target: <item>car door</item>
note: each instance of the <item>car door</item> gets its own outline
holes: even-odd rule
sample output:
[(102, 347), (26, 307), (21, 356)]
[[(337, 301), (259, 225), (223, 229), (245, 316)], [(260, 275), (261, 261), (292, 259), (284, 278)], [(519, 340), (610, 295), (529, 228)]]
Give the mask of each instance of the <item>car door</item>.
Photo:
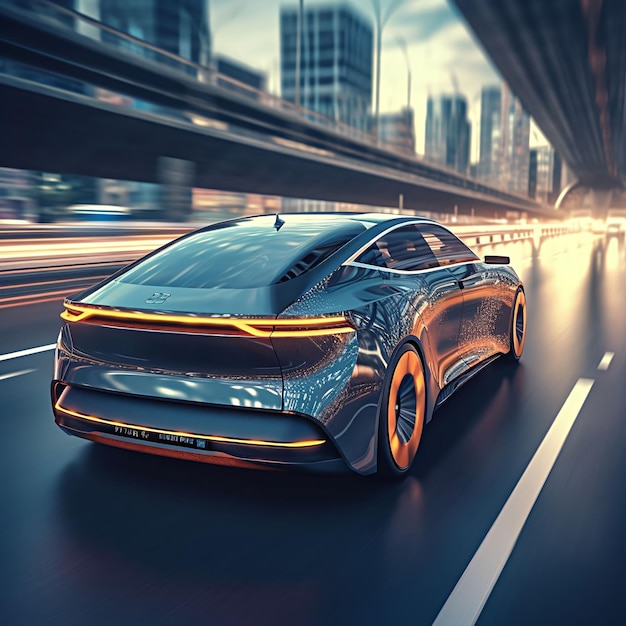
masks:
[(463, 300), (459, 283), (446, 267), (441, 267), (416, 224), (412, 224), (399, 227), (383, 234), (357, 261), (387, 267), (384, 280), (395, 292), (402, 293), (411, 306), (419, 315), (427, 330), (427, 343), (425, 350), (429, 368), (441, 389), (468, 368), (458, 352), (458, 339), (461, 321)]
[(508, 337), (506, 329), (502, 337), (502, 319), (506, 318), (504, 327), (508, 328), (508, 313), (497, 290), (497, 272), (490, 271), (463, 242), (448, 230), (440, 226), (432, 225), (424, 235), (440, 265), (447, 267), (457, 282), (462, 292), (463, 304), (458, 340), (459, 353), (465, 362), (471, 367), (493, 355), (508, 349)]

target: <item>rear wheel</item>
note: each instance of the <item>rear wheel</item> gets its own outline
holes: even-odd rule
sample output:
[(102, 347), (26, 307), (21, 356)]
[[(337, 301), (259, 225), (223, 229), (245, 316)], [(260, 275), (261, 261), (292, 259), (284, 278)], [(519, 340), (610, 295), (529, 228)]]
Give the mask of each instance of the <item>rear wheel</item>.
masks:
[(521, 288), (517, 291), (514, 302), (510, 334), (510, 344), (509, 359), (516, 362), (519, 361), (523, 351), (525, 342), (527, 317), (526, 302), (524, 291)]
[(392, 360), (389, 367), (380, 409), (378, 451), (378, 462), (379, 472), (386, 476), (398, 477), (408, 472), (414, 460), (420, 442), (424, 424), (426, 405), (425, 379), (422, 362), (417, 350), (409, 343), (403, 345)]

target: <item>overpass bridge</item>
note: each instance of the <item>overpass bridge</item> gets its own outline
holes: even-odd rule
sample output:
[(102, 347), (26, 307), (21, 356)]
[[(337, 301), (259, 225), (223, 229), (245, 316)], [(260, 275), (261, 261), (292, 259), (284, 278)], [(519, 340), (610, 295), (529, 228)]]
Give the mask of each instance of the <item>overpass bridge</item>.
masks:
[(610, 207), (626, 207), (626, 198), (621, 198), (626, 168), (626, 49), (623, 43), (623, 34), (626, 27), (626, 3), (622, 0), (564, 0), (547, 2), (543, 0), (453, 0), (456, 4), (502, 76), (578, 179), (566, 190), (557, 203), (558, 207), (576, 208), (585, 205), (606, 211)]
[[(312, 112), (299, 109), (263, 93), (242, 94), (242, 88), (230, 89), (205, 69), (71, 11), (76, 20), (133, 46), (134, 52), (89, 37), (49, 18), (52, 3), (39, 0), (27, 3), (12, 1), (0, 5), (0, 59), (31, 68), (30, 79), (8, 70), (0, 74), (0, 99), (2, 103), (0, 157), (1, 166), (151, 182), (158, 182), (164, 156), (190, 163), (195, 173), (191, 184), (199, 187), (383, 206), (398, 206), (419, 211), (489, 214), (517, 211), (535, 217), (558, 218), (559, 213), (530, 199), (491, 187), (415, 157), (401, 155), (376, 144), (372, 137), (341, 127)], [(77, 89), (63, 89), (32, 77), (43, 71), (81, 86)], [(46, 7), (43, 16), (25, 7)]]

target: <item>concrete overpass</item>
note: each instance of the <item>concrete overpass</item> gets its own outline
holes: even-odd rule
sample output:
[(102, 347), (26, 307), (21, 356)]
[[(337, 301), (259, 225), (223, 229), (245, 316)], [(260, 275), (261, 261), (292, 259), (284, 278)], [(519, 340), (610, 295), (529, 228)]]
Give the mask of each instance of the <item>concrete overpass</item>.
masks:
[[(552, 218), (556, 212), (529, 199), (495, 189), (450, 170), (376, 146), (369, 137), (354, 137), (331, 125), (323, 126), (311, 119), (314, 114), (268, 102), (269, 96), (247, 97), (213, 82), (202, 82), (170, 61), (165, 65), (79, 34), (13, 5), (0, 5), (0, 57), (79, 82), (82, 94), (6, 73), (0, 76), (0, 97), (3, 113), (0, 117), (0, 165), (152, 182), (159, 181), (159, 160), (168, 156), (195, 164), (195, 186), (228, 190), (389, 206), (397, 205), (401, 194), (405, 208), (418, 210), (487, 213), (514, 211)], [(135, 106), (125, 106), (96, 97), (102, 88), (131, 99)]]
[(623, 34), (626, 30), (626, 1), (616, 0), (453, 0), (501, 74), (579, 181), (559, 199), (562, 206), (584, 204), (606, 206), (622, 202), (620, 195), (626, 166), (626, 104), (624, 91), (626, 82), (626, 48), (623, 43)]

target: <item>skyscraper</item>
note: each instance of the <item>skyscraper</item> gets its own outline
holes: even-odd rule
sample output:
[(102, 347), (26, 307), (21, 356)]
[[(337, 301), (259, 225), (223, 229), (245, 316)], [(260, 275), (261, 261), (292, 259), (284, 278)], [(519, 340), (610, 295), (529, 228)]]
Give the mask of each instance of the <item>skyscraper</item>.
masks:
[(501, 127), (501, 88), (497, 86), (487, 86), (482, 89), (481, 94), (480, 132), (479, 145), (479, 161), (477, 169), (478, 177), (488, 182), (492, 182), (497, 173), (498, 167), (498, 157)]
[(538, 154), (537, 149), (530, 149), (529, 152), (529, 166), (528, 189), (528, 197), (532, 199), (536, 199), (537, 192), (538, 160)]
[(467, 116), (467, 102), (464, 96), (457, 94), (453, 96), (443, 95), (436, 97), (428, 96), (425, 139), (425, 156), (432, 161), (443, 164), (454, 169), (463, 174), (467, 174), (469, 162), (471, 126)]
[(512, 93), (505, 83), (502, 87), (501, 114), (501, 130), (499, 159), (499, 169), (498, 182), (501, 187), (511, 192), (527, 195), (528, 191), (529, 167), (529, 147), (530, 117), (524, 110), (519, 100)]
[[(305, 107), (353, 127), (368, 130), (372, 95), (372, 75), (373, 39), (371, 23), (348, 3), (337, 2), (330, 4), (306, 6), (303, 15), (302, 34), (300, 50), (300, 84), (301, 104)], [(281, 58), (281, 92), (284, 99), (295, 102), (296, 96), (296, 74), (298, 27), (298, 7), (281, 7), (280, 20)]]
[(561, 189), (561, 161), (559, 156), (550, 145), (536, 147), (532, 152), (536, 152), (536, 199), (545, 203), (554, 204)]
[[(100, 18), (102, 22), (116, 29), (148, 42), (162, 49), (196, 63), (206, 63), (209, 57), (210, 35), (206, 0), (100, 0)], [(103, 39), (107, 39), (108, 35), (103, 34)], [(115, 39), (115, 43), (119, 45), (119, 39)], [(159, 60), (166, 62), (165, 58)]]

